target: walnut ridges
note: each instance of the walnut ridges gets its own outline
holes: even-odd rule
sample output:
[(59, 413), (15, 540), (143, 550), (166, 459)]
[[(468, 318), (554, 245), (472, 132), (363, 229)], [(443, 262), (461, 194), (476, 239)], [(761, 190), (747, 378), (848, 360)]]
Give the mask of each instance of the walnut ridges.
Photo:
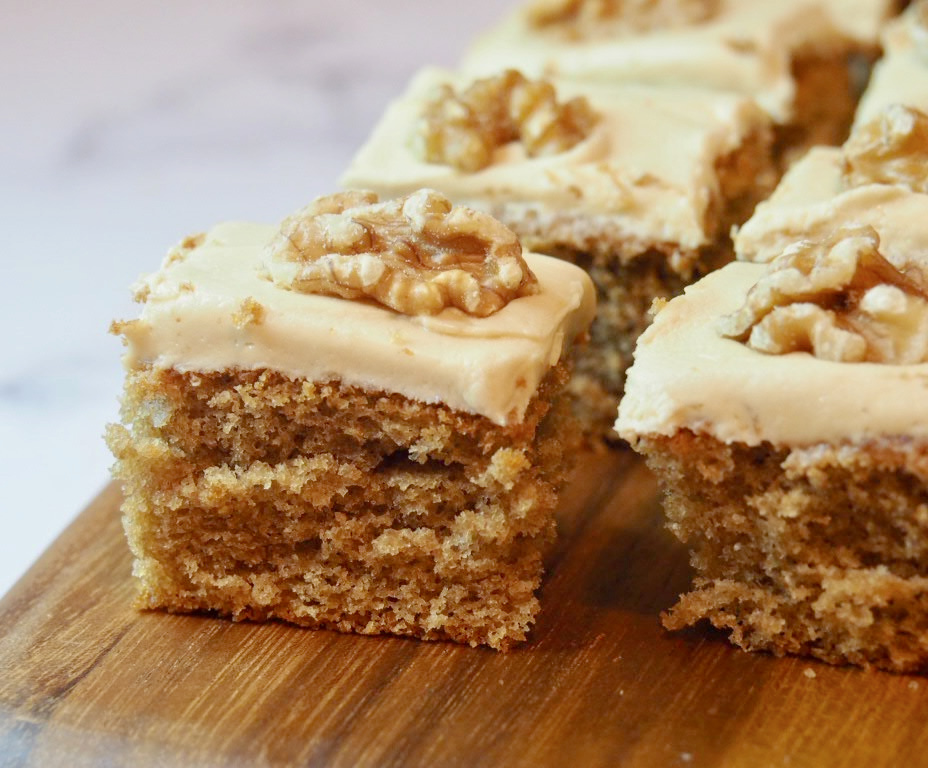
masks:
[(858, 127), (844, 145), (844, 174), (846, 183), (851, 187), (874, 183), (903, 185), (915, 192), (928, 194), (928, 115), (914, 108), (900, 105), (888, 106), (879, 116)]
[(532, 157), (556, 154), (570, 149), (588, 136), (597, 118), (585, 97), (578, 97), (560, 104), (553, 84), (544, 80), (530, 80), (516, 70), (506, 70), (498, 75), (477, 80), (458, 93), (448, 84), (441, 86), (424, 108), (417, 147), (421, 157), (428, 162), (445, 164), (465, 172), (475, 172), (491, 164), (494, 150), (510, 142), (520, 141), (527, 155)]
[(801, 241), (772, 262), (766, 275), (753, 286), (744, 304), (737, 312), (722, 319), (720, 330), (722, 335), (744, 342), (753, 349), (774, 355), (806, 350), (821, 359), (844, 362), (875, 362), (897, 364), (928, 362), (928, 294), (920, 276), (904, 274), (880, 255), (878, 234), (870, 226), (842, 230), (827, 240), (819, 243)]
[(435, 314), (451, 306), (477, 317), (492, 315), (513, 299), (536, 292), (538, 283), (523, 259), (517, 235), (491, 216), (462, 206), (453, 206), (448, 199), (433, 190), (420, 190), (405, 197), (380, 203), (375, 193), (353, 190), (320, 198), (285, 220), (268, 250), (267, 269), (273, 282), (290, 290), (356, 299), (370, 299), (405, 315)]

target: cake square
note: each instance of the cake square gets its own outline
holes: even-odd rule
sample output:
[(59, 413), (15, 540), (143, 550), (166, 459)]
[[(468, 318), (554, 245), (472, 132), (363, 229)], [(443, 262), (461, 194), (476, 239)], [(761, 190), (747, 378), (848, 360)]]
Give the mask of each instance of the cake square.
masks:
[(425, 191), (381, 204), (372, 194), (342, 194), (321, 199), (277, 226), (226, 223), (173, 249), (158, 272), (141, 280), (135, 295), (143, 303), (140, 318), (115, 325), (128, 344), (122, 424), (109, 427), (108, 439), (124, 489), (123, 513), (142, 608), (210, 612), (240, 620), (280, 619), (300, 625), (369, 634), (389, 633), (507, 648), (523, 640), (537, 612), (543, 555), (554, 534), (553, 512), (577, 431), (564, 395), (573, 341), (584, 336), (594, 310), (593, 288), (582, 270), (552, 258), (522, 252), (515, 236), (488, 216), (453, 206), (435, 193)]
[(648, 322), (647, 311), (653, 299), (678, 294), (687, 283), (731, 259), (730, 226), (742, 222), (776, 182), (769, 118), (748, 98), (705, 90), (533, 81), (513, 70), (478, 79), (430, 68), (418, 73), (403, 96), (391, 104), (341, 180), (348, 188), (368, 188), (390, 197), (423, 186), (433, 187), (457, 202), (488, 211), (515, 231), (527, 247), (585, 267), (597, 287), (598, 309), (590, 344), (579, 357), (572, 385), (591, 435), (614, 438), (611, 428), (635, 340)]
[(928, 669), (928, 411), (925, 407), (928, 365), (835, 362), (798, 351), (783, 355), (764, 354), (718, 334), (717, 325), (726, 314), (737, 311), (748, 292), (766, 272), (763, 264), (734, 263), (700, 281), (658, 313), (654, 325), (642, 337), (615, 428), (644, 456), (662, 484), (670, 529), (691, 548), (696, 583), (664, 617), (665, 626), (675, 630), (704, 619), (730, 632), (732, 641), (745, 649), (814, 656), (827, 662), (872, 665), (897, 672)]
[(894, 671), (928, 670), (928, 397), (928, 197), (924, 173), (928, 156), (928, 117), (898, 104), (859, 128), (842, 149), (816, 149), (789, 172), (770, 201), (762, 205), (735, 240), (740, 260), (705, 278), (663, 308), (639, 341), (615, 429), (644, 455), (664, 486), (670, 529), (691, 547), (696, 576), (694, 587), (664, 618), (671, 630), (707, 619), (746, 649), (815, 656), (828, 662), (871, 665)]
[(738, 260), (764, 263), (772, 261), (799, 240), (826, 240), (838, 228), (854, 225), (872, 226), (881, 238), (880, 252), (899, 269), (909, 268), (911, 260), (928, 251), (928, 229), (922, 224), (928, 209), (928, 186), (924, 170), (928, 164), (928, 116), (918, 108), (892, 102), (866, 120), (860, 120), (843, 147), (817, 147), (792, 166), (769, 199), (759, 204), (751, 217), (733, 237)]
[(787, 158), (817, 143), (835, 144), (845, 139), (859, 93), (859, 73), (878, 55), (880, 27), (903, 5), (895, 0), (781, 0), (658, 0), (654, 2), (619, 3), (600, 0), (538, 0), (520, 8), (478, 41), (462, 64), (466, 70), (482, 74), (513, 66), (532, 76), (547, 76), (609, 83), (630, 82), (656, 85), (708, 87), (752, 97), (770, 114), (778, 128), (778, 147)]

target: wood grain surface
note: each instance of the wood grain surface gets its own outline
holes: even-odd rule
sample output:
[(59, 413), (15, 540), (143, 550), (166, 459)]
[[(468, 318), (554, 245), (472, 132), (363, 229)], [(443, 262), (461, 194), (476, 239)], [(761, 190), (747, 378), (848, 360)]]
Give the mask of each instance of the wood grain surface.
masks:
[(116, 487), (107, 488), (0, 603), (0, 766), (210, 766), (217, 765), (406, 766), (892, 766), (925, 764), (928, 759), (928, 680), (739, 652), (711, 630), (669, 634), (659, 626), (659, 614), (689, 582), (686, 552), (662, 528), (656, 485), (646, 469), (630, 454), (585, 455), (560, 508), (561, 536), (542, 593), (542, 610), (530, 643), (509, 653), (403, 639), (358, 637), (272, 624), (236, 624), (211, 618), (134, 612), (129, 557), (120, 528)]

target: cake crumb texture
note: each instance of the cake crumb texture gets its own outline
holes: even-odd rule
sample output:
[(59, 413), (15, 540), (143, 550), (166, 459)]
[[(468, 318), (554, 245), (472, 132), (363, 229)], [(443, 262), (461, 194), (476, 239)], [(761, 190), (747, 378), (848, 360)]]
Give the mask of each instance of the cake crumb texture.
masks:
[(667, 629), (679, 629), (705, 619), (730, 633), (733, 642), (745, 649), (812, 656), (833, 664), (849, 663), (900, 672), (928, 670), (928, 441), (899, 437), (833, 446), (823, 444), (790, 449), (770, 445), (725, 444), (713, 438), (684, 430), (671, 437), (644, 437), (639, 443), (653, 471), (662, 479), (670, 530), (691, 547), (696, 576), (693, 587), (663, 618)]
[(520, 423), (500, 428), (484, 418), (382, 392), (371, 392), (333, 382), (313, 383), (266, 370), (187, 373), (142, 367), (128, 374), (122, 412), (125, 424), (110, 426), (106, 439), (117, 460), (115, 475), (124, 483), (124, 524), (135, 560), (139, 607), (177, 612), (208, 611), (240, 620), (280, 619), (306, 626), (369, 634), (389, 633), (507, 648), (523, 640), (539, 608), (534, 593), (541, 581), (543, 553), (553, 538), (556, 495), (565, 478), (574, 426), (566, 402), (557, 397), (569, 374), (561, 364), (549, 373)]

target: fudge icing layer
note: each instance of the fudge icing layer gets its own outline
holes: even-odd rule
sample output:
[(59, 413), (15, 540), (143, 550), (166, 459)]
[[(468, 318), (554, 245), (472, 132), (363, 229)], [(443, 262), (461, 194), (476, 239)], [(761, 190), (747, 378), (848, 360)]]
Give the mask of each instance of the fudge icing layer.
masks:
[[(143, 279), (138, 289), (147, 296), (140, 319), (120, 325), (128, 343), (127, 369), (151, 363), (155, 368), (210, 372), (235, 368), (276, 370), (298, 379), (339, 380), (344, 384), (397, 393), (427, 403), (445, 403), (453, 408), (485, 416), (500, 425), (519, 421), (544, 375), (579, 334), (584, 333), (596, 308), (592, 285), (581, 269), (558, 260), (526, 253), (526, 261), (539, 280), (540, 293), (514, 300), (489, 318), (475, 318), (450, 308), (434, 316), (408, 317), (372, 304), (284, 290), (261, 275), (266, 247), (277, 227), (245, 223), (226, 223), (213, 228), (202, 244), (180, 258), (168, 257), (160, 271)], [(232, 320), (254, 301), (261, 307), (258, 321), (248, 324)]]
[(513, 65), (531, 76), (548, 75), (614, 82), (633, 82), (666, 85), (697, 85), (752, 95), (778, 121), (787, 122), (792, 116), (795, 85), (791, 70), (792, 53), (808, 47), (821, 50), (844, 45), (850, 37), (859, 42), (873, 44), (877, 42), (879, 25), (890, 13), (891, 3), (886, 0), (831, 0), (827, 2), (804, 0), (722, 0), (720, 13), (707, 22), (631, 36), (609, 36), (607, 23), (601, 37), (576, 40), (568, 29), (531, 27), (522, 13), (516, 12), (477, 44), (463, 63), (466, 70), (485, 74)]
[(805, 352), (774, 356), (755, 351), (740, 342), (720, 337), (717, 328), (719, 318), (739, 308), (750, 288), (764, 272), (766, 265), (736, 262), (708, 275), (662, 309), (638, 343), (615, 429), (629, 443), (644, 435), (671, 436), (682, 428), (711, 436), (723, 442), (801, 446), (861, 440), (899, 434), (928, 438), (928, 364), (900, 366), (872, 363), (838, 363), (818, 359)]
[(631, 86), (609, 87), (554, 82), (560, 100), (584, 94), (600, 117), (588, 136), (571, 149), (554, 155), (530, 158), (516, 141), (498, 149), (489, 168), (468, 174), (446, 165), (423, 162), (414, 150), (423, 105), (439, 84), (465, 85), (472, 81), (435, 69), (425, 69), (413, 80), (405, 96), (391, 105), (365, 146), (360, 150), (340, 182), (347, 187), (371, 189), (387, 198), (422, 187), (438, 188), (457, 203), (485, 209), (500, 206), (508, 210), (499, 217), (507, 220), (521, 212), (534, 211), (539, 215), (581, 212), (590, 229), (614, 227), (617, 221), (626, 235), (650, 242), (671, 242), (692, 249), (708, 243), (716, 233), (706, 231), (711, 202), (718, 196), (717, 160), (739, 147), (747, 135), (766, 126), (766, 117), (748, 98), (691, 89), (654, 89)]
[(840, 149), (819, 147), (813, 149), (787, 173), (772, 196), (758, 206), (751, 218), (734, 238), (737, 258), (744, 261), (769, 262), (798, 239), (823, 239), (843, 225), (871, 225), (880, 236), (880, 253), (899, 269), (915, 266), (928, 274), (928, 196), (897, 185), (873, 184), (847, 189), (842, 178), (843, 155)]

